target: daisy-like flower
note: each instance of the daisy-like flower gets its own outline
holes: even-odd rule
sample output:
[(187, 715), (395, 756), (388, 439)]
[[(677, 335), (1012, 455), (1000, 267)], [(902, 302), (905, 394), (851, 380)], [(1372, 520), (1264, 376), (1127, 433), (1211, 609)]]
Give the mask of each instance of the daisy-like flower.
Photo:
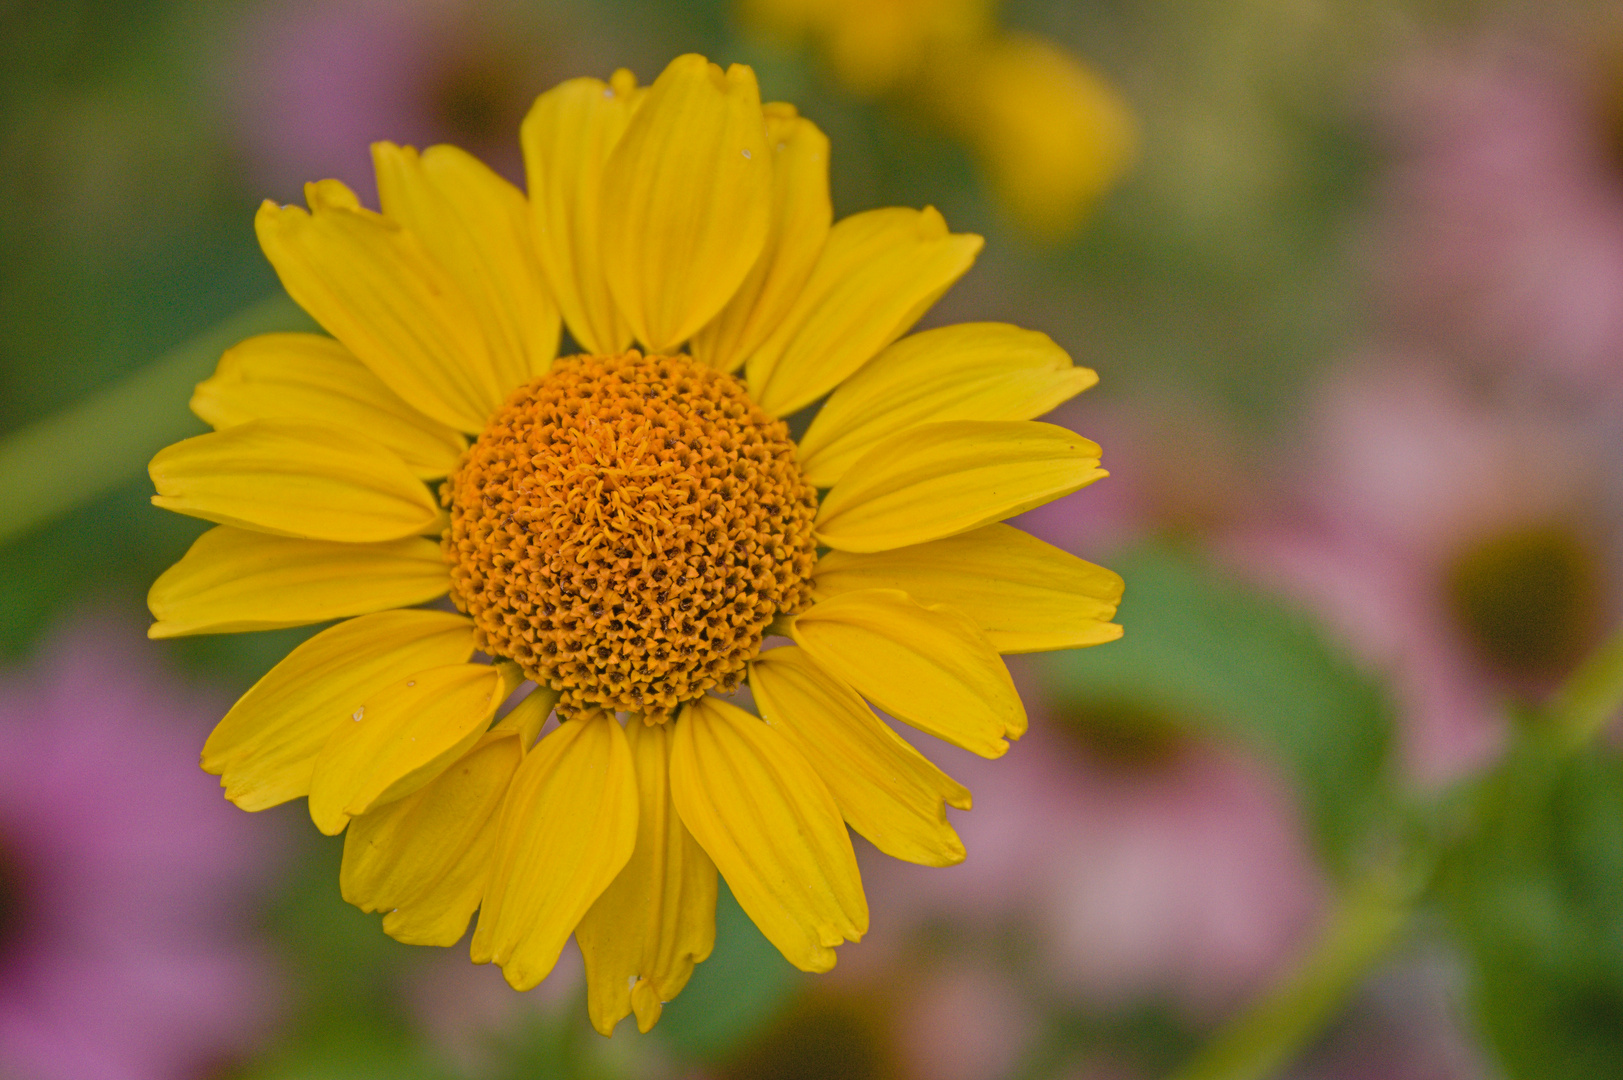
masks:
[[(479, 911), (470, 950), (523, 990), (545, 978), (572, 932), (585, 955), (592, 1021), (605, 1034), (632, 1010), (646, 1031), (712, 947), (718, 869), (766, 937), (803, 970), (831, 968), (836, 945), (864, 934), (869, 916), (846, 823), (895, 857), (944, 866), (965, 857), (942, 806), (969, 807), (970, 795), (883, 724), (868, 706), (990, 758), (1026, 730), (1026, 713), (999, 653), (1084, 646), (1112, 639), (1120, 578), (998, 522), (1103, 477), (1096, 444), (1035, 418), (1096, 381), (1043, 335), (997, 324), (959, 325), (901, 337), (974, 260), (980, 238), (950, 233), (935, 210), (882, 209), (831, 223), (825, 136), (787, 105), (761, 105), (753, 72), (684, 55), (644, 90), (629, 73), (567, 82), (540, 97), (522, 127), (529, 199), (458, 149), (374, 146), (382, 214), (332, 180), (307, 187), (309, 208), (262, 206), (257, 234), (287, 290), (333, 336), (263, 335), (233, 348), (192, 402), (216, 431), (166, 448), (150, 464), (158, 505), (218, 523), (151, 590), (155, 637), (345, 620), (302, 643), (235, 704), (204, 747), (203, 762), (239, 806), (254, 811), (305, 795), (318, 828), (346, 836), (342, 891), (401, 941), (453, 945)], [(782, 418), (824, 402), (797, 444)], [(722, 698), (748, 682), (760, 716)], [(537, 688), (498, 720), (499, 707), (525, 681)], [(581, 352), (556, 358), (561, 319)], [(457, 609), (420, 608), (449, 593)], [(761, 651), (769, 632), (794, 643)]]

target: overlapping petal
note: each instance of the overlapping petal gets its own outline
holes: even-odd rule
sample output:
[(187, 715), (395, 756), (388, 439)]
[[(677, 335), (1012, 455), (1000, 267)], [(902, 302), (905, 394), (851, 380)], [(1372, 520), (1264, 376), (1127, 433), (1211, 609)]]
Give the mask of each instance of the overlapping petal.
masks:
[(790, 962), (806, 971), (827, 971), (835, 962), (834, 946), (859, 939), (867, 931), (868, 911), (851, 843), (837, 805), (819, 775), (786, 737), (757, 718), (720, 699), (705, 697), (689, 704), (677, 720), (671, 760), (671, 792), (681, 818), (720, 871), (741, 907)]
[(1099, 467), (1099, 446), (1062, 427), (1029, 421), (965, 421), (932, 422), (899, 432), (877, 442), (821, 500), (815, 529), (820, 542), (837, 549), (858, 552), (882, 551), (962, 533), (1056, 499), (1109, 474)]
[(361, 208), (353, 194), (336, 181), (306, 186), (310, 210), (264, 202), (255, 219), (260, 243), (289, 295), (398, 395), (424, 414), (464, 432), (476, 432), (511, 389), (497, 374), (476, 312), (450, 276), (413, 233), (386, 217)]
[(630, 859), (637, 840), (639, 811), (637, 778), (625, 734), (611, 714), (565, 721), (537, 745), (519, 769), (503, 808), (497, 850), (471, 949), (475, 963), (498, 962), (509, 984), (520, 990), (533, 987), (550, 973), (569, 935)]
[(474, 625), (464, 616), (435, 611), (402, 610), (366, 615), (332, 626), (299, 645), (245, 693), (214, 729), (202, 751), (202, 768), (221, 777), (226, 797), (245, 810), (261, 810), (308, 794), (314, 761), (334, 731), (380, 689), (424, 669), (467, 661), (474, 649)]
[(637, 89), (634, 75), (622, 69), (607, 82), (590, 78), (573, 79), (541, 94), (521, 126), (537, 257), (571, 334), (585, 351), (601, 356), (622, 353), (632, 341), (632, 331), (610, 294), (600, 248), (602, 184), (606, 162), (647, 91)]
[(635, 1011), (639, 1029), (646, 1033), (658, 1020), (664, 1003), (674, 998), (686, 984), (696, 963), (708, 957), (715, 941), (716, 868), (683, 823), (671, 800), (669, 770), (673, 728), (668, 724), (646, 725), (633, 717), (625, 730), (636, 772), (639, 808), (637, 842), (631, 858), (575, 929), (587, 971), (589, 1012), (596, 1030), (607, 1036), (625, 1015)]
[(375, 691), (333, 731), (315, 761), (309, 795), (309, 811), (316, 826), (331, 836), (343, 830), (350, 819), (422, 788), (473, 745), (512, 686), (494, 665), (463, 663), (425, 669)]
[(801, 295), (770, 336), (748, 359), (745, 372), (751, 393), (770, 414), (783, 417), (817, 400), (908, 330), (940, 296), (970, 268), (983, 243), (980, 236), (950, 233), (936, 209), (887, 208), (853, 215), (835, 223)]
[(1069, 356), (1045, 334), (995, 322), (948, 326), (911, 335), (895, 343), (835, 389), (799, 442), (801, 467), (810, 483), (826, 488), (839, 481), (862, 455), (887, 437), (926, 422), (953, 420), (1031, 420), (1097, 383), (1094, 371), (1073, 366)]
[(148, 472), (158, 493), (152, 499), (154, 505), (214, 522), (284, 536), (359, 543), (386, 541), (428, 532), (441, 520), (441, 511), (429, 490), (396, 455), (366, 436), (323, 426), (279, 420), (258, 420), (174, 443), (153, 457)]
[(821, 599), (858, 589), (901, 589), (923, 605), (947, 604), (970, 617), (1000, 653), (1015, 653), (1086, 647), (1120, 638), (1123, 628), (1112, 622), (1123, 593), (1123, 580), (1112, 571), (1087, 562), (1006, 524), (992, 524), (954, 537), (872, 554), (829, 551), (819, 559), (815, 572), (815, 594)]
[(363, 433), (398, 455), (420, 479), (441, 478), (449, 473), (467, 443), (454, 429), (429, 418), (403, 401), (335, 339), (316, 334), (278, 333), (255, 336), (225, 351), (213, 375), (198, 385), (190, 403), (193, 412), (217, 430), (259, 419), (281, 419)]
[(1020, 737), (1027, 728), (1026, 712), (1006, 667), (991, 644), (968, 617), (947, 606), (926, 608), (898, 590), (867, 589), (839, 594), (819, 602), (791, 622), (790, 635), (818, 663), (889, 714), (917, 728), (984, 757), (998, 758), (1009, 748), (1006, 739)]
[(652, 353), (673, 352), (723, 308), (759, 258), (767, 236), (772, 202), (772, 163), (754, 71), (740, 64), (724, 70), (695, 53), (673, 60), (655, 81), (609, 158), (603, 181), (600, 243), (609, 289), (638, 340)]
[(750, 686), (763, 718), (788, 738), (824, 780), (847, 822), (884, 853), (912, 862), (937, 866), (956, 864), (965, 858), (964, 846), (946, 819), (942, 803), (966, 810), (970, 808), (970, 791), (946, 775), (875, 716), (857, 692), (816, 664), (802, 648), (786, 647), (766, 651), (750, 667)]
[(343, 899), (366, 912), (384, 911), (383, 929), (398, 940), (412, 944), (451, 946), (460, 940), (481, 900), (490, 861), (496, 849), (500, 807), (524, 753), (521, 734), (511, 729), (488, 732), (467, 752), (421, 790), (353, 818), (346, 835), (340, 878)]
[(823, 249), (833, 220), (828, 178), (829, 144), (826, 135), (789, 105), (774, 102), (764, 107), (767, 141), (773, 162), (771, 224), (761, 255), (722, 312), (691, 339), (690, 350), (696, 358), (726, 372), (735, 370), (775, 329), (799, 297)]
[(492, 370), (502, 391), (497, 404), (511, 391), (547, 370), (558, 349), (560, 317), (537, 260), (529, 207), (522, 192), (468, 153), (450, 145), (436, 145), (421, 153), (382, 141), (372, 146), (381, 207), (385, 215), (405, 226), (449, 274), (472, 309), (487, 343)]
[(287, 538), (220, 525), (199, 537), (181, 560), (162, 573), (148, 593), (148, 606), (157, 620), (147, 631), (152, 638), (290, 627), (424, 603), (446, 593), (450, 580), (437, 542), (415, 537), (374, 544), (356, 544)]

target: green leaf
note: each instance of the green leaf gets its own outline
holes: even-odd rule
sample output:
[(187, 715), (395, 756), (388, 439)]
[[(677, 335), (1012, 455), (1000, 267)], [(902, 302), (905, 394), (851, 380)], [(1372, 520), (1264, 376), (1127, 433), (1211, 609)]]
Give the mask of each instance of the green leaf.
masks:
[(1440, 888), (1444, 905), (1467, 949), (1475, 971), (1474, 999), (1479, 1022), (1510, 1080), (1579, 1080), (1623, 1074), (1623, 763), (1591, 753), (1568, 758), (1545, 740), (1529, 739), (1483, 789), (1480, 827), (1447, 858)]
[(1127, 628), (1122, 640), (1086, 650), (1051, 654), (1039, 661), (1044, 678), (1063, 709), (1107, 711), (1118, 716), (1164, 717), (1207, 735), (1238, 740), (1274, 759), (1294, 781), (1324, 851), (1334, 865), (1344, 865), (1350, 848), (1362, 838), (1383, 798), (1392, 710), (1380, 687), (1329, 646), (1311, 622), (1263, 594), (1228, 580), (1190, 554), (1159, 547), (1145, 547), (1111, 562), (1128, 583), (1119, 621)]
[(656, 1031), (668, 1040), (681, 1056), (702, 1061), (717, 1061), (746, 1037), (767, 1023), (786, 1005), (805, 978), (763, 936), (739, 906), (723, 880), (717, 897), (717, 942), (710, 958), (696, 967), (690, 982), (675, 1000), (666, 1005)]

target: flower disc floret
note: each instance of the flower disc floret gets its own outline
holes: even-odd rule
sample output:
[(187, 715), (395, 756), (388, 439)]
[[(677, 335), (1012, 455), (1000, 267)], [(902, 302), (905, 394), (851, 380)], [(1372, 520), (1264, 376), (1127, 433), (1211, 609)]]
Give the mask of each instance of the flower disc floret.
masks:
[(462, 459), (441, 494), (452, 516), (443, 541), (456, 605), (474, 619), (479, 648), (518, 663), (529, 677), (560, 692), (561, 716), (597, 709), (638, 712), (657, 722), (710, 689), (734, 690), (774, 617), (809, 607), (816, 494), (801, 473), (787, 426), (763, 413), (737, 379), (682, 356), (644, 356), (634, 350), (616, 357), (567, 357), (508, 399)]

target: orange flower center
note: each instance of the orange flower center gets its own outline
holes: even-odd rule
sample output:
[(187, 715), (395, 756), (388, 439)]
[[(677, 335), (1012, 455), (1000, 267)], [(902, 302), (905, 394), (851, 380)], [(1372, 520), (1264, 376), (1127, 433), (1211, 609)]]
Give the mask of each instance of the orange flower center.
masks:
[(466, 453), (441, 493), (452, 519), (441, 544), (451, 568), (452, 598), (474, 620), (480, 649), (517, 662), (529, 677), (560, 691), (561, 716), (595, 709), (640, 712), (652, 722), (666, 720), (678, 706), (707, 692), (734, 690), (777, 613), (795, 613), (809, 606), (816, 494), (802, 477), (787, 426), (761, 412), (738, 380), (683, 356), (646, 356), (633, 351), (617, 357), (576, 356), (557, 360), (550, 372), (515, 392)]

